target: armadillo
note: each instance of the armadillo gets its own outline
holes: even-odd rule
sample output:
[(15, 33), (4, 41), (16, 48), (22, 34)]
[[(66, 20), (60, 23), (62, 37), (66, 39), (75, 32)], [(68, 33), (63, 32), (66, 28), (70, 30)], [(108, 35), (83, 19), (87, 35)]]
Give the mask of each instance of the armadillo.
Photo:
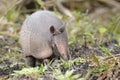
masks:
[(53, 12), (45, 10), (42, 11), (38, 11), (34, 13), (27, 18), (25, 20), (23, 23), (20, 33), (20, 43), (24, 54), (26, 59), (26, 64), (29, 66), (34, 67), (35, 65), (36, 59), (46, 59), (48, 58), (55, 53), (53, 50), (54, 49), (58, 49), (54, 51), (58, 51), (58, 52), (64, 60), (68, 60), (68, 55), (67, 57), (68, 51), (68, 39), (65, 27), (66, 26), (64, 22), (56, 16)]

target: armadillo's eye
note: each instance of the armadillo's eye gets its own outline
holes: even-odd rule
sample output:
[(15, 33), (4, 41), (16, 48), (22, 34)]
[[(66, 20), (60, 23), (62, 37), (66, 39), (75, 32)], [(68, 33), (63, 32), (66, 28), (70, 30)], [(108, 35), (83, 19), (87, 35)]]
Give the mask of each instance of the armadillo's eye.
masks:
[(53, 35), (55, 33), (55, 29), (54, 26), (50, 26), (50, 31)]

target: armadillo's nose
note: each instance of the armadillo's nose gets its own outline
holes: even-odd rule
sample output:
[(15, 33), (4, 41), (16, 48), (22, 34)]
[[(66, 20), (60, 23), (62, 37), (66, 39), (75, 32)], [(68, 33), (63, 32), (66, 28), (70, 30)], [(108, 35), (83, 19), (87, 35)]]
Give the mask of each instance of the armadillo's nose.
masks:
[(61, 54), (62, 58), (66, 61), (68, 61), (68, 55), (66, 54)]

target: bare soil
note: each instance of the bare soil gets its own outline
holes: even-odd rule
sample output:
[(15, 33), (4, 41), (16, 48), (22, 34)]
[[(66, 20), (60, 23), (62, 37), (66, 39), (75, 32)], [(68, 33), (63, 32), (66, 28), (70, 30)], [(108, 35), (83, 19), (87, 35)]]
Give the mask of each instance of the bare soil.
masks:
[[(63, 74), (68, 70), (73, 69), (75, 70), (73, 75), (77, 74), (81, 74), (81, 77), (86, 77), (84, 76), (88, 73), (89, 69), (92, 70), (90, 74), (87, 78), (87, 79), (92, 80), (103, 80), (107, 79), (118, 80), (120, 79), (120, 47), (115, 45), (119, 44), (118, 43), (118, 41), (114, 39), (111, 40), (107, 42), (104, 42), (100, 44), (98, 44), (94, 43), (94, 45), (89, 47), (89, 43), (87, 42), (84, 43), (86, 44), (78, 45), (80, 43), (78, 43), (73, 46), (69, 46), (70, 51), (69, 55), (69, 59), (72, 60), (76, 58), (85, 58), (86, 60), (83, 64), (83, 62), (79, 62), (79, 64), (74, 63), (70, 68), (66, 68), (62, 66), (60, 68)], [(5, 36), (3, 40), (1, 37), (0, 42), (0, 77), (4, 80), (9, 80), (7, 79), (12, 78), (12, 80), (21, 80), (25, 79), (30, 80), (37, 80), (29, 76), (22, 75), (15, 77), (17, 76), (11, 76), (11, 75), (14, 71), (15, 70), (21, 70), (24, 65), (25, 67), (23, 55), (21, 51), (21, 49), (19, 45), (18, 40), (11, 36)], [(92, 65), (91, 66), (92, 62), (88, 60), (87, 60), (95, 56), (93, 55), (104, 57), (103, 60), (107, 60), (112, 58), (113, 56), (117, 58), (118, 58), (118, 62), (117, 60), (114, 64), (114, 66), (118, 66), (108, 71), (104, 71), (103, 69), (102, 73), (98, 73), (97, 71), (98, 65), (97, 67)], [(99, 46), (103, 46), (107, 49), (111, 51), (110, 52), (112, 56), (107, 57), (105, 53), (102, 49), (101, 50)], [(55, 58), (55, 60), (51, 63), (51, 67), (53, 67), (61, 63), (59, 58)], [(53, 79), (48, 75), (50, 74), (45, 75), (44, 74), (42, 78), (44, 80)], [(18, 49), (14, 51), (15, 46), (18, 46)], [(46, 70), (49, 71), (51, 71), (51, 69)], [(15, 58), (19, 57), (18, 60)], [(42, 63), (38, 63), (39, 65)], [(6, 56), (9, 55), (10, 57)], [(19, 54), (16, 54), (17, 53)]]

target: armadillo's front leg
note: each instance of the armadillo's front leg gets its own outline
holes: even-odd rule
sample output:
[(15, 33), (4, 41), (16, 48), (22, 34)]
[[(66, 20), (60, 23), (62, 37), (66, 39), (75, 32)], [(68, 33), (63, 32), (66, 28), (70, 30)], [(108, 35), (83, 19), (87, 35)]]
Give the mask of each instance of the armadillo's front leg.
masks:
[(44, 65), (47, 65), (49, 63), (49, 59), (44, 59), (43, 61)]
[(27, 66), (30, 67), (35, 67), (36, 59), (34, 57), (30, 56), (26, 56), (26, 60), (25, 61)]

